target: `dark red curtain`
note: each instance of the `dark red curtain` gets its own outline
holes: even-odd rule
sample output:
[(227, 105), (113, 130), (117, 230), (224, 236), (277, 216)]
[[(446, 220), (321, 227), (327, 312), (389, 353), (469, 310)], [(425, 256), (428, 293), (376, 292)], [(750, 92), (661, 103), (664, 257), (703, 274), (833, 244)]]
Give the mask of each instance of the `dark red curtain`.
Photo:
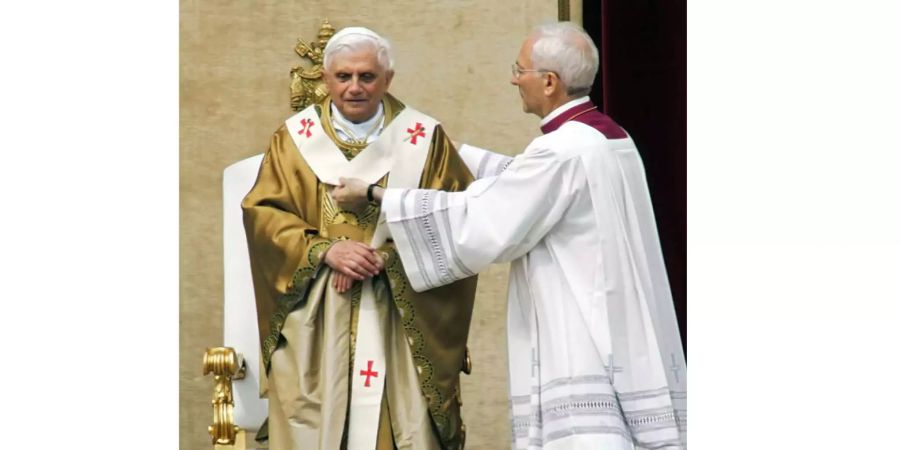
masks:
[(585, 28), (597, 45), (600, 53), (601, 67), (591, 94), (592, 100), (632, 136), (642, 157), (646, 170), (659, 232), (685, 350), (687, 342), (686, 305), (686, 0), (584, 0), (583, 15)]

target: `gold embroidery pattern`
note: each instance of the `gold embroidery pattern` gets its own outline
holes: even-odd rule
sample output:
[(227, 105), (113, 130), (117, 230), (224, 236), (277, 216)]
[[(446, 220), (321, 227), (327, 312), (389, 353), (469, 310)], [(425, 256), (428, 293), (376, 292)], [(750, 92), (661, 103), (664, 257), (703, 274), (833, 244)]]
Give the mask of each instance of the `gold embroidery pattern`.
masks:
[[(299, 294), (303, 293), (297, 288), (299, 287), (305, 289), (306, 285), (312, 277), (315, 271), (312, 267), (305, 267), (297, 270), (294, 275), (290, 286), (288, 292), (292, 294)], [(288, 300), (283, 298), (279, 300)]]
[(400, 258), (395, 249), (392, 245), (387, 249), (389, 253), (385, 270), (388, 277), (392, 297), (401, 317), (401, 321), (413, 356), (413, 361), (418, 373), (420, 385), (428, 404), (429, 411), (437, 427), (442, 442), (446, 445), (451, 445), (450, 438), (452, 434), (459, 434), (454, 432), (458, 427), (456, 423), (451, 424), (450, 418), (441, 411), (445, 400), (444, 396), (432, 382), (434, 371), (434, 366), (423, 353), (424, 347), (424, 340), (421, 332), (414, 327), (415, 309), (407, 295), (409, 291), (408, 280), (405, 275)]
[(421, 353), (424, 349), (424, 340), (421, 332), (414, 328), (410, 327), (411, 328), (405, 328), (407, 335), (407, 339), (410, 347), (413, 353)]
[(350, 371), (351, 375), (354, 369), (356, 336), (358, 327), (359, 309), (361, 302), (362, 282), (354, 282), (351, 288), (350, 294), (351, 298), (351, 315), (350, 338), (350, 350), (349, 354), (350, 359), (349, 363)]
[(281, 341), (281, 330), (288, 314), (299, 301), (302, 297), (299, 295), (285, 294), (277, 300), (276, 310), (273, 314), (270, 320), (270, 333), (263, 342), (262, 347), (262, 354), (264, 366), (268, 374), (270, 368), (271, 357)]
[(321, 262), (321, 254), (333, 243), (330, 241), (321, 241), (312, 245), (307, 253), (307, 262), (301, 263), (301, 267), (296, 270), (288, 287), (287, 292), (276, 299), (276, 308), (269, 321), (270, 329), (269, 335), (265, 338), (262, 344), (262, 358), (267, 374), (270, 367), (271, 356), (282, 340), (281, 331), (288, 315), (304, 298), (310, 284)]
[[(270, 333), (263, 342), (262, 347), (262, 354), (264, 366), (268, 374), (270, 368), (271, 356), (282, 340), (281, 331), (288, 315), (303, 298), (302, 292), (292, 292), (283, 295), (276, 300), (277, 304), (276, 309), (270, 320)], [(309, 282), (310, 278), (306, 278), (302, 288), (304, 291)], [(295, 289), (300, 289), (300, 284), (294, 284)]]
[(348, 224), (359, 228), (365, 232), (373, 232), (380, 212), (380, 207), (371, 203), (367, 205), (364, 211), (360, 214), (356, 212), (341, 209), (334, 201), (330, 194), (325, 191), (324, 185), (320, 185), (320, 195), (322, 207), (322, 214), (321, 221), (323, 230), (330, 225)]
[(318, 267), (321, 262), (321, 258), (324, 253), (330, 246), (334, 242), (326, 241), (321, 241), (311, 246), (308, 252), (307, 257), (311, 267)]
[(366, 146), (357, 147), (350, 144), (341, 142), (342, 143), (336, 143), (338, 148), (342, 153), (347, 160), (350, 161), (358, 155), (362, 150)]

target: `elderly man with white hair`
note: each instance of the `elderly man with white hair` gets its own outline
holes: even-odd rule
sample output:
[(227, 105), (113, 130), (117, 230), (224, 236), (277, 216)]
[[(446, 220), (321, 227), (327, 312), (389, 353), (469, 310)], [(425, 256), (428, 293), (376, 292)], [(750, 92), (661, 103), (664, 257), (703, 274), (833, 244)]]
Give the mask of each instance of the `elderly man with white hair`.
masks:
[(686, 449), (686, 366), (641, 158), (628, 134), (587, 98), (598, 69), (598, 51), (587, 34), (577, 25), (558, 23), (539, 27), (525, 39), (513, 68), (511, 83), (519, 88), (525, 112), (540, 116), (542, 133), (514, 160), (466, 146), (460, 152), (479, 179), (462, 192), (415, 189), (384, 189), (356, 179), (345, 178), (333, 196), (342, 203), (367, 195), (380, 204), (414, 290), (431, 289), (478, 273), (492, 263), (512, 261), (508, 297), (508, 338), (513, 447), (517, 449)]
[(474, 180), (437, 120), (401, 103), (386, 92), (393, 77), (391, 49), (388, 42), (367, 28), (343, 28), (330, 39), (324, 51), (324, 77), (330, 96), (287, 119), (273, 136), (261, 166), (257, 181), (242, 203), (256, 295), (263, 360), (266, 371), (263, 392), (269, 399), (269, 449), (458, 449), (464, 446), (465, 431), (460, 414), (459, 374), (467, 363), (466, 344), (477, 279), (462, 280), (426, 291), (413, 291), (394, 244), (386, 241), (386, 226), (378, 223), (379, 206), (367, 203), (340, 208), (329, 194), (341, 175), (347, 174), (384, 187), (460, 190)]

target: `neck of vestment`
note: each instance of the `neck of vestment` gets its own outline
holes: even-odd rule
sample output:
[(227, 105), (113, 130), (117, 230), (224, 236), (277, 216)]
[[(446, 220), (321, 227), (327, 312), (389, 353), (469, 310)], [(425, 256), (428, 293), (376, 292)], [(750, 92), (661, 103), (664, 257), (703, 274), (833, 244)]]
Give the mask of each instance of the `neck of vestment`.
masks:
[(582, 97), (562, 105), (547, 115), (541, 125), (541, 131), (545, 134), (555, 131), (567, 122), (572, 121), (579, 122), (590, 126), (598, 131), (608, 139), (621, 139), (627, 137), (627, 133), (607, 115), (599, 111), (598, 109), (588, 97)]
[[(316, 110), (322, 121), (323, 129), (327, 135), (341, 151), (347, 159), (351, 160), (359, 154), (369, 143), (378, 138), (380, 134), (400, 112), (404, 109), (405, 105), (390, 94), (386, 94), (375, 116), (362, 124), (369, 126), (374, 125), (369, 121), (377, 121), (381, 122), (368, 138), (366, 142), (348, 142), (341, 134), (338, 127), (342, 121), (350, 122), (338, 114), (332, 114), (333, 103), (331, 97), (327, 96), (323, 101), (315, 106)], [(381, 119), (380, 114), (383, 114), (383, 123)], [(364, 134), (356, 137), (363, 138)]]
[(330, 110), (332, 117), (332, 124), (340, 137), (345, 140), (349, 140), (353, 139), (364, 142), (368, 139), (372, 139), (380, 133), (382, 120), (384, 112), (384, 107), (383, 102), (379, 102), (373, 115), (366, 119), (359, 122), (354, 122), (343, 115), (332, 100)]

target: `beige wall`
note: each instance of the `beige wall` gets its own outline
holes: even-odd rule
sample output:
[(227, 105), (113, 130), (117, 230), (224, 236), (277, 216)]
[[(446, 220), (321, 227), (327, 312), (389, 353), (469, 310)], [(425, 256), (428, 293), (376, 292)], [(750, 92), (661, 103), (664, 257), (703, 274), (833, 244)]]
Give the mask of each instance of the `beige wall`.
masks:
[[(558, 0), (402, 0), (387, 2), (355, 1), (182, 1), (180, 7), (180, 107), (180, 256), (180, 433), (182, 449), (210, 449), (206, 428), (211, 422), (211, 378), (201, 376), (201, 359), (206, 347), (222, 345), (222, 244), (221, 175), (224, 168), (233, 162), (264, 151), (271, 133), (292, 113), (289, 106), (289, 68), (301, 62), (292, 49), (298, 38), (312, 41), (324, 16), (336, 27), (367, 26), (389, 38), (396, 48), (396, 73), (391, 91), (405, 102), (441, 120), (453, 140), (490, 148), (509, 154), (519, 153), (538, 132), (538, 118), (522, 114), (518, 93), (509, 83), (509, 65), (515, 60), (522, 39), (532, 25), (556, 19)], [(464, 417), (469, 431), (468, 449), (509, 448), (505, 324), (507, 266), (495, 266), (481, 276), (470, 338), (474, 372), (463, 380)]]

